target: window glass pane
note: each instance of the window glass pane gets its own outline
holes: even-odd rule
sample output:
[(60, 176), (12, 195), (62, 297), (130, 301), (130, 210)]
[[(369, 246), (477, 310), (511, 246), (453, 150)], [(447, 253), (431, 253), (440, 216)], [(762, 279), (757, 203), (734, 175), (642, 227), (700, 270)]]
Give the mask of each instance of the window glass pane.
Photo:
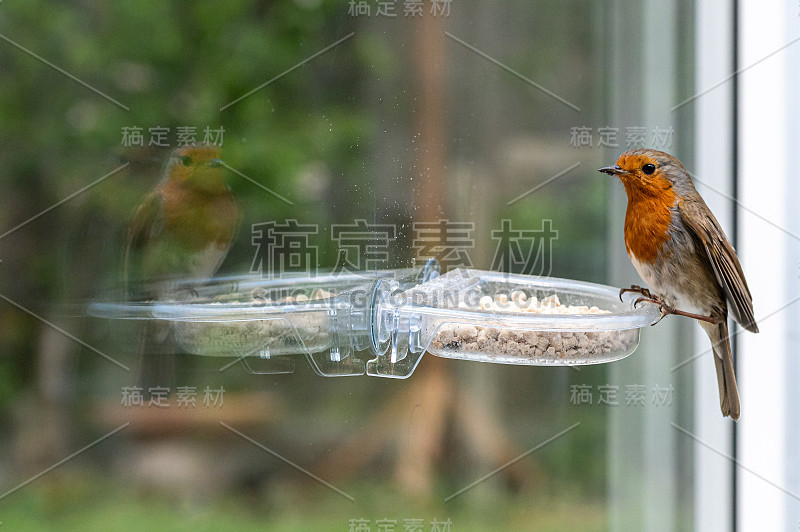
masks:
[[(1, 439), (0, 484), (11, 489), (0, 520), (46, 529), (104, 518), (124, 529), (144, 526), (293, 530), (689, 530), (695, 522), (693, 441), (673, 425), (689, 429), (694, 416), (692, 365), (676, 367), (694, 353), (693, 324), (673, 318), (643, 331), (640, 349), (624, 361), (576, 368), (503, 365), (425, 356), (409, 379), (317, 375), (302, 355), (237, 364), (235, 357), (190, 355), (179, 328), (168, 323), (154, 333), (170, 345), (142, 356), (142, 321), (86, 318), (85, 301), (103, 298), (125, 303), (122, 281), (134, 212), (146, 199), (162, 180), (179, 179), (167, 162), (170, 150), (193, 141), (221, 144), (224, 175), (237, 205), (239, 224), (218, 275), (417, 267), (436, 256), (445, 270), (462, 267), (574, 279), (622, 287), (641, 282), (625, 254), (623, 228), (626, 199), (621, 182), (597, 171), (632, 146), (662, 148), (693, 164), (694, 109), (671, 107), (694, 93), (694, 3), (550, 1), (299, 1), (85, 5), (0, 4), (0, 58), (8, 74), (0, 82), (2, 220), (9, 233), (0, 236), (0, 295), (7, 296), (0, 341), (0, 413), (12, 429)], [(229, 243), (208, 236), (229, 212), (217, 207), (183, 219), (166, 206), (142, 238), (151, 238), (177, 218), (181, 243), (201, 262)], [(22, 487), (23, 482), (94, 441), (68, 466)], [(289, 332), (271, 352), (299, 344)], [(203, 298), (202, 289), (192, 284), (181, 297)], [(209, 200), (190, 194), (170, 206)], [(353, 356), (368, 360), (368, 341)], [(205, 341), (227, 343), (218, 330)]]

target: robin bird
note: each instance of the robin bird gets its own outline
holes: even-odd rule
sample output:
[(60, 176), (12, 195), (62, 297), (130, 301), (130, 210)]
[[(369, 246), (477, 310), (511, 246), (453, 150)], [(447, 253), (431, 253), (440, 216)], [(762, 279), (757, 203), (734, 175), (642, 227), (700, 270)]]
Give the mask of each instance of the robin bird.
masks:
[(696, 318), (712, 341), (722, 414), (738, 420), (740, 413), (740, 405), (733, 364), (727, 320), (729, 307), (735, 320), (747, 330), (756, 333), (758, 329), (753, 312), (752, 298), (735, 251), (718, 222), (694, 186), (689, 173), (678, 159), (664, 152), (648, 149), (633, 149), (622, 154), (615, 165), (602, 168), (598, 171), (620, 178), (625, 188), (628, 200), (624, 229), (625, 246), (629, 257), (640, 276), (652, 291), (635, 285), (620, 292), (635, 292), (643, 295), (636, 302), (648, 301), (659, 305), (663, 316), (673, 314)]
[(174, 281), (208, 278), (215, 273), (228, 252), (238, 225), (238, 208), (224, 178), (224, 171), (219, 146), (185, 146), (173, 150), (165, 165), (162, 179), (137, 209), (129, 226), (125, 263), (128, 289), (135, 298), (162, 297), (174, 288)]
[[(172, 151), (164, 166), (160, 182), (137, 209), (130, 223), (125, 258), (125, 281), (129, 298), (140, 301), (161, 300), (175, 296), (177, 288), (214, 275), (230, 249), (239, 221), (238, 207), (224, 178), (224, 164), (220, 159), (220, 147), (212, 145), (180, 147)], [(162, 323), (145, 323), (141, 336), (140, 355), (165, 355), (157, 362), (168, 365), (164, 358), (172, 352), (168, 339), (169, 327)], [(155, 372), (171, 373), (171, 370), (161, 368)]]

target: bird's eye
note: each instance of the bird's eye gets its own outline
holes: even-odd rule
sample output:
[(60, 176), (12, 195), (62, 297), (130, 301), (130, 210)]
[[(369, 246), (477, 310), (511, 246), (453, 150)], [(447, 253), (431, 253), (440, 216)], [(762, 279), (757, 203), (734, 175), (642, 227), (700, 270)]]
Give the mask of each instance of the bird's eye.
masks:
[(187, 156), (183, 156), (181, 159), (182, 162), (184, 166), (191, 166), (192, 162), (192, 161), (191, 157)]
[(645, 164), (642, 168), (642, 170), (645, 174), (650, 175), (654, 173), (656, 169), (655, 165), (651, 164)]

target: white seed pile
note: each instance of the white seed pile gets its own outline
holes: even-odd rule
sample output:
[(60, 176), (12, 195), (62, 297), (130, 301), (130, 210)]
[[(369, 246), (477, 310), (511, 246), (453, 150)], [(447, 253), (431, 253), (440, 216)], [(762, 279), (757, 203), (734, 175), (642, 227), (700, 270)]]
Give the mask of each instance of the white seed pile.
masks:
[[(480, 309), (498, 312), (529, 312), (539, 314), (603, 314), (609, 312), (594, 306), (572, 306), (562, 305), (557, 295), (553, 294), (544, 298), (540, 301), (535, 297), (528, 298), (526, 293), (520, 290), (516, 290), (507, 295), (502, 293), (493, 296), (484, 296), (479, 300)], [(463, 301), (459, 306), (463, 308), (469, 308)]]
[[(560, 361), (575, 363), (595, 361), (612, 358), (626, 351), (636, 340), (636, 330), (586, 332), (525, 330), (462, 324), (444, 324), (437, 332), (429, 349), (445, 356), (495, 361), (517, 362), (527, 359), (533, 362), (546, 363), (556, 363)], [(508, 294), (498, 294), (494, 296), (482, 296), (479, 309), (498, 313), (511, 312), (528, 312), (538, 314), (606, 314), (610, 312), (597, 307), (562, 305), (555, 293), (540, 300), (535, 297), (528, 298), (524, 292), (518, 290)], [(462, 303), (459, 307), (467, 307)]]

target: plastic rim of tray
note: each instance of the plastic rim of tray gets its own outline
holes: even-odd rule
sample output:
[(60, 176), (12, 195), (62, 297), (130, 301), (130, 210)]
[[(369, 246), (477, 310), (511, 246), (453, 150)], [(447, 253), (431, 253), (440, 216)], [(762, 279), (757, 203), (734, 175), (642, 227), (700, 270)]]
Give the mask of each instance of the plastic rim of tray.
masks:
[[(399, 293), (379, 303), (380, 308), (375, 310), (374, 332), (377, 356), (367, 364), (367, 374), (405, 379), (412, 374), (425, 350), (439, 357), (520, 365), (581, 365), (609, 362), (629, 356), (638, 346), (640, 329), (656, 322), (661, 314), (655, 305), (644, 303), (634, 307), (637, 294), (625, 294), (620, 302), (618, 288), (574, 280), (463, 269), (456, 269), (429, 282)], [(512, 292), (517, 290), (542, 298), (554, 294), (566, 305), (594, 306), (609, 312), (601, 314), (545, 314), (483, 310), (476, 306), (481, 296)], [(462, 302), (471, 308), (459, 306)]]

